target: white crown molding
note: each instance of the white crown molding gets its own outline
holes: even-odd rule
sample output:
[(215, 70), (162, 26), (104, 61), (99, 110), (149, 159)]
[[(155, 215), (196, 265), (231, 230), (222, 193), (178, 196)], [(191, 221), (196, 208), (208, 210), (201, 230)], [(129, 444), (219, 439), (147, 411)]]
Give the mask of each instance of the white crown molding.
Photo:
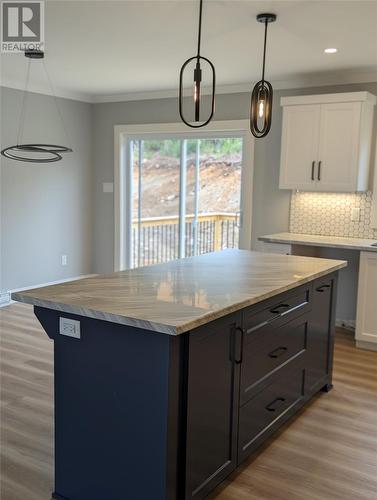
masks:
[[(361, 83), (377, 82), (377, 69), (375, 70), (357, 72), (353, 71), (347, 71), (306, 75), (284, 80), (272, 80), (273, 87), (277, 90), (315, 87)], [(178, 89), (174, 89), (151, 91), (132, 92), (104, 95), (93, 95), (72, 91), (59, 89), (55, 89), (56, 96), (59, 97), (91, 103), (104, 103), (174, 98), (178, 98)], [(223, 94), (246, 93), (250, 92), (253, 84), (253, 81), (248, 83), (242, 83), (217, 86), (217, 95)], [(20, 90), (24, 90), (24, 84), (7, 79), (3, 77), (0, 82), (0, 86), (12, 88)], [(36, 86), (30, 86), (29, 91), (47, 95), (52, 95), (51, 91), (45, 88), (40, 88)], [(202, 90), (202, 94), (210, 94), (210, 89), (206, 88)]]
[[(54, 88), (55, 96), (58, 97), (73, 100), (84, 102), (91, 103), (95, 102), (92, 96), (84, 93), (67, 90), (60, 89)], [(7, 78), (2, 75), (0, 82), (0, 86), (13, 89), (24, 91), (25, 87), (25, 82), (18, 82)], [(28, 88), (29, 92), (52, 96), (53, 94), (50, 88), (45, 88), (35, 85), (29, 83)]]
[[(363, 72), (340, 72), (324, 74), (316, 74), (303, 76), (285, 80), (272, 80), (273, 87), (277, 90), (326, 86), (359, 83), (377, 82), (377, 70)], [(93, 98), (93, 103), (106, 103), (113, 102), (132, 101), (178, 97), (178, 89), (138, 92), (133, 92), (121, 94), (103, 95), (98, 95)], [(247, 93), (251, 91), (254, 82), (249, 83), (243, 83), (227, 85), (221, 85), (217, 87), (217, 94)], [(209, 94), (211, 90), (208, 88), (204, 88), (201, 94)]]

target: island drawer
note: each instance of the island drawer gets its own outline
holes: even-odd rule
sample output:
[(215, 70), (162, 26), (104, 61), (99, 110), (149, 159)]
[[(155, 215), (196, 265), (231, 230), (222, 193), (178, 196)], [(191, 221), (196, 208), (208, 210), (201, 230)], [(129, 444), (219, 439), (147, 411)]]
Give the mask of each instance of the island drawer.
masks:
[(259, 390), (259, 384), (286, 365), (304, 353), (307, 345), (307, 340), (309, 319), (308, 314), (304, 314), (285, 324), (278, 327), (271, 325), (261, 328), (249, 335), (251, 337), (246, 340), (249, 334), (246, 334), (243, 350), (243, 356), (241, 368), (241, 383), (240, 400), (242, 405), (252, 398), (255, 392)]
[(243, 315), (243, 325), (246, 335), (245, 342), (248, 342), (251, 338), (250, 334), (271, 325), (279, 325), (291, 320), (307, 311), (311, 309), (312, 293), (312, 284), (309, 283), (290, 291), (285, 294), (281, 294), (277, 297), (274, 297), (265, 301), (261, 304), (256, 306), (252, 306), (244, 310)]
[(297, 408), (296, 408), (304, 399), (304, 376), (305, 370), (301, 364), (295, 364), (294, 366), (284, 370), (284, 373), (277, 377), (266, 387), (258, 393), (246, 404), (240, 408), (239, 421), (239, 432), (238, 463), (243, 460), (263, 441), (280, 426), (283, 421), (288, 418)]

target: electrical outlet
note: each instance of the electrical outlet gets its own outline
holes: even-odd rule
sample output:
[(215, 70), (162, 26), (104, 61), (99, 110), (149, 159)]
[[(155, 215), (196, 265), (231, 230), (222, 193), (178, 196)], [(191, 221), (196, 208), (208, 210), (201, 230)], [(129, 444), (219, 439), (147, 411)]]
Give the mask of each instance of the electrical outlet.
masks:
[(352, 208), (351, 213), (351, 221), (354, 222), (359, 222), (360, 220), (360, 208)]
[(80, 321), (62, 317), (60, 317), (59, 320), (59, 334), (80, 339), (81, 334), (80, 333)]
[(67, 266), (68, 262), (68, 260), (67, 255), (62, 255), (61, 258), (61, 265), (63, 266)]

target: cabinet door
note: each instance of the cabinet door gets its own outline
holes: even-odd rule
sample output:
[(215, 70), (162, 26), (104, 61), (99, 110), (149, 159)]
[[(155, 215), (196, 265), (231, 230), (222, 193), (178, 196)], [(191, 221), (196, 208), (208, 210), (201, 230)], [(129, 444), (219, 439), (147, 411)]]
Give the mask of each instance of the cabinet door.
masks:
[(237, 453), (237, 437), (239, 394), (239, 366), (234, 359), (235, 349), (239, 357), (241, 349), (239, 332), (235, 330), (236, 319), (239, 315), (231, 315), (197, 329), (190, 333), (189, 346), (187, 420), (186, 485), (186, 499), (202, 499), (236, 467)]
[(361, 103), (356, 102), (350, 103), (341, 103), (325, 104), (321, 105), (320, 135), (318, 160), (319, 162), (317, 174), (318, 191), (335, 191), (344, 192), (357, 190), (358, 168), (358, 158), (359, 136), (361, 109)]
[(312, 307), (311, 316), (309, 323), (307, 345), (307, 361), (306, 366), (305, 389), (305, 394), (311, 394), (317, 391), (325, 385), (331, 383), (333, 340), (335, 324), (334, 314), (335, 304), (333, 304), (335, 293), (335, 278), (326, 277), (325, 279), (315, 281), (313, 285)]
[(317, 167), (317, 161), (319, 142), (320, 112), (320, 105), (296, 105), (283, 107), (283, 118), (282, 137), (281, 156), (280, 179), (279, 187), (286, 189), (299, 189), (312, 191), (316, 189)]
[[(366, 347), (373, 348), (373, 343), (377, 351), (377, 262), (377, 253), (373, 252), (361, 252), (360, 259), (359, 281), (357, 309), (356, 330), (356, 342), (358, 347)], [(363, 343), (368, 342), (369, 346)]]

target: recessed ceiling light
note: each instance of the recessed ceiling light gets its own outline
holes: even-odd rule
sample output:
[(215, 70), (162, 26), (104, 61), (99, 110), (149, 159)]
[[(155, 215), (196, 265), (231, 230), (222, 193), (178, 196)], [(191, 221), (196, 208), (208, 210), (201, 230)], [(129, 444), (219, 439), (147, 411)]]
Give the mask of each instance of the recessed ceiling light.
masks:
[(327, 48), (323, 51), (327, 54), (332, 54), (337, 53), (338, 50), (335, 48)]

